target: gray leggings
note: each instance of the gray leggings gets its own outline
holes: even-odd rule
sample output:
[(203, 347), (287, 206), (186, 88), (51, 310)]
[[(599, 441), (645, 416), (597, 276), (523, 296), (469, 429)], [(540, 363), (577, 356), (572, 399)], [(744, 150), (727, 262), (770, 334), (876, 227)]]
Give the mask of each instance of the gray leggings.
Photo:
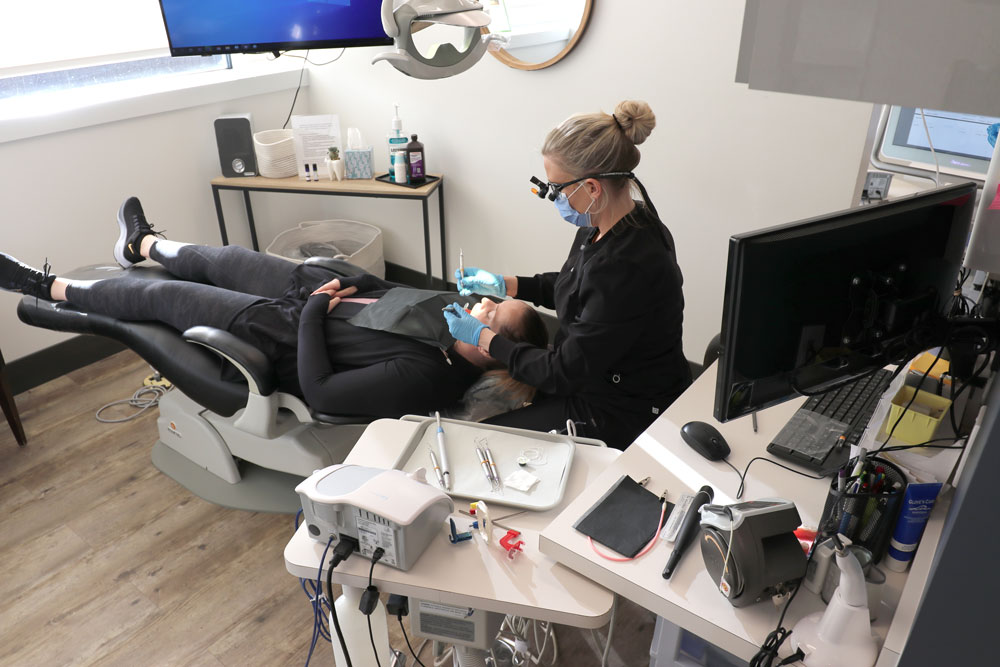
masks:
[(253, 304), (281, 296), (288, 287), (291, 275), (297, 264), (238, 246), (213, 247), (183, 244), (166, 240), (158, 240), (149, 255), (180, 280), (148, 281), (127, 276), (92, 282), (70, 283), (65, 293), (69, 302), (86, 310), (125, 320), (140, 321), (160, 321), (182, 331), (198, 324), (227, 329), (237, 315)]

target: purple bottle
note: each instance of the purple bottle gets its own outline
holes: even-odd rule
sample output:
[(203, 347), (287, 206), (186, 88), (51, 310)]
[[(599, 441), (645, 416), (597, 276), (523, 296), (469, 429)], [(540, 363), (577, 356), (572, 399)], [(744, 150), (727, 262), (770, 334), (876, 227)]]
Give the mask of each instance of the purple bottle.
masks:
[(410, 141), (406, 147), (406, 160), (408, 179), (411, 184), (422, 183), (426, 181), (426, 175), (424, 157), (424, 145), (418, 141), (418, 134), (413, 134)]

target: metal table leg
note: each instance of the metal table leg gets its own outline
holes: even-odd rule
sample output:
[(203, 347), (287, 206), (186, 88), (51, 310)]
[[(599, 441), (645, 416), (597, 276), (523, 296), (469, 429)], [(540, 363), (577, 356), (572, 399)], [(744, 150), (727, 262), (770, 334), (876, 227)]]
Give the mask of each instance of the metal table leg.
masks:
[(252, 209), (249, 190), (244, 189), (243, 192), (244, 198), (244, 202), (248, 220), (248, 224), (251, 237), (252, 247), (254, 251), (259, 251), (259, 248)]
[(439, 216), (440, 238), (441, 261), (442, 279), (444, 284), (442, 289), (447, 289), (448, 281), (446, 251), (446, 242), (444, 205), (443, 196), (443, 176), (438, 186), (439, 200)]
[(228, 245), (228, 238), (225, 224), (223, 211), (221, 201), (219, 188), (213, 185), (212, 189), (215, 206), (220, 229), (222, 245)]
[(427, 288), (433, 288), (433, 277), (431, 263), (431, 255), (429, 229), (429, 218), (427, 197), (421, 199), (423, 216), (423, 224), (425, 251), (426, 278)]

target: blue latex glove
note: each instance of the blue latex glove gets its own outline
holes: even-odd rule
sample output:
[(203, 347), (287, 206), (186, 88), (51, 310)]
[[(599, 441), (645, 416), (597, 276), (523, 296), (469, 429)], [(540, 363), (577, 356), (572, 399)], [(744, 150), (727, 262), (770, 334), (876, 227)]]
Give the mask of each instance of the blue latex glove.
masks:
[(457, 340), (473, 345), (478, 345), (479, 340), (482, 330), (488, 328), (483, 323), (469, 314), (456, 302), (444, 309), (443, 314), (447, 322), (450, 334)]
[(466, 267), (464, 276), (456, 269), (455, 274), (460, 295), (467, 296), (474, 294), (493, 296), (504, 298), (507, 294), (505, 282), (502, 275), (496, 274), (474, 267)]

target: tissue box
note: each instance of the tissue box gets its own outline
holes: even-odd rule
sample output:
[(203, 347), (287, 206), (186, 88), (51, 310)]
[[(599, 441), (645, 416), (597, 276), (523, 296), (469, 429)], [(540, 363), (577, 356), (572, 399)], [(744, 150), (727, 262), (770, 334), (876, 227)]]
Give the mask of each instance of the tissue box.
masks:
[(348, 149), (344, 150), (345, 173), (347, 179), (370, 179), (374, 178), (373, 154), (373, 147), (369, 147), (362, 149)]

